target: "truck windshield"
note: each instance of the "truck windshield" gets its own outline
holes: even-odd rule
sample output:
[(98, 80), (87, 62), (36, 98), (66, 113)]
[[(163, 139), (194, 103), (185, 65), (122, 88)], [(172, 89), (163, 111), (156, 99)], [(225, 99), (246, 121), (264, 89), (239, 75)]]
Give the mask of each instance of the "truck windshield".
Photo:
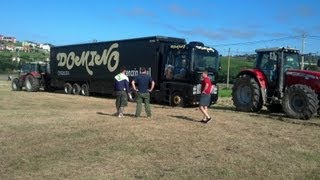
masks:
[(214, 52), (210, 51), (204, 50), (195, 49), (193, 55), (193, 70), (196, 71), (202, 71), (206, 70), (210, 72), (217, 71), (219, 67), (218, 54)]

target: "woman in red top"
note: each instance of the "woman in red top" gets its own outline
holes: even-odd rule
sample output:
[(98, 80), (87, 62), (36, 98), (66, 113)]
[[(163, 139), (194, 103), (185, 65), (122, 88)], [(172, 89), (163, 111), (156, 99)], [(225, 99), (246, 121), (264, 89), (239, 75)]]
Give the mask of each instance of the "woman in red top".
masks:
[(208, 72), (206, 71), (204, 71), (201, 76), (202, 77), (201, 88), (201, 95), (199, 104), (199, 108), (203, 115), (203, 120), (202, 118), (201, 122), (206, 123), (211, 120), (211, 118), (208, 114), (207, 110), (209, 105), (210, 105), (211, 97), (211, 92), (213, 87), (210, 79), (208, 76)]

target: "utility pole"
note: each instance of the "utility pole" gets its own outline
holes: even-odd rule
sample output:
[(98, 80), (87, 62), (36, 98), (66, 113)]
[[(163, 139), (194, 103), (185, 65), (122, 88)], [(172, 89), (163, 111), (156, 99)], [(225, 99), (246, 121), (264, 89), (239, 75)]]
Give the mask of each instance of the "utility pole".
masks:
[(303, 71), (304, 67), (304, 54), (305, 44), (306, 34), (307, 33), (303, 32), (302, 37), (302, 42), (301, 55), (302, 55), (301, 58), (301, 68)]
[(228, 60), (227, 73), (227, 90), (229, 87), (229, 79), (230, 65), (230, 49), (229, 47), (228, 54)]

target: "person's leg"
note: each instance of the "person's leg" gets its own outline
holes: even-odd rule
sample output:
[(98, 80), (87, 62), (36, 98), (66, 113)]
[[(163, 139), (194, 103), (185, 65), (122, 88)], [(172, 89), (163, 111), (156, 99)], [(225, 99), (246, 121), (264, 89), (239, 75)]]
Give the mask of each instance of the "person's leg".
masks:
[(140, 116), (142, 107), (142, 102), (143, 100), (140, 94), (141, 93), (137, 93), (136, 100), (136, 104), (137, 102), (136, 107), (136, 111), (135, 115), (136, 117)]
[(209, 119), (210, 117), (208, 113), (208, 107), (206, 106), (204, 106), (204, 110), (206, 114), (206, 118)]
[(200, 105), (199, 108), (203, 115), (203, 116), (202, 120), (206, 120), (207, 114), (204, 108), (205, 107)]
[(145, 110), (147, 117), (151, 117), (151, 113), (150, 100), (150, 95), (151, 94), (147, 93), (145, 94), (144, 95), (144, 100), (145, 106)]
[(127, 106), (128, 101), (126, 92), (122, 91), (121, 92), (121, 97), (120, 104), (119, 113), (119, 117), (123, 117), (124, 111), (124, 107)]
[(118, 116), (119, 114), (120, 105), (121, 99), (120, 95), (116, 92), (116, 102), (115, 100), (116, 111), (115, 115)]

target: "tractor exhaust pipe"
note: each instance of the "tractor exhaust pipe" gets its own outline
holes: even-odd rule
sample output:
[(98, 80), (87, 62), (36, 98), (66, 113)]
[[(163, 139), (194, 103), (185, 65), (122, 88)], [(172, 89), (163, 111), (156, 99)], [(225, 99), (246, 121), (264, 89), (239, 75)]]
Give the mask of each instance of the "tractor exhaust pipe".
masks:
[(284, 79), (285, 75), (284, 68), (284, 49), (282, 49), (281, 54), (280, 66), (279, 71), (280, 71), (279, 74), (279, 84), (278, 89), (279, 95), (280, 97), (278, 98), (282, 99), (283, 98), (284, 90)]

